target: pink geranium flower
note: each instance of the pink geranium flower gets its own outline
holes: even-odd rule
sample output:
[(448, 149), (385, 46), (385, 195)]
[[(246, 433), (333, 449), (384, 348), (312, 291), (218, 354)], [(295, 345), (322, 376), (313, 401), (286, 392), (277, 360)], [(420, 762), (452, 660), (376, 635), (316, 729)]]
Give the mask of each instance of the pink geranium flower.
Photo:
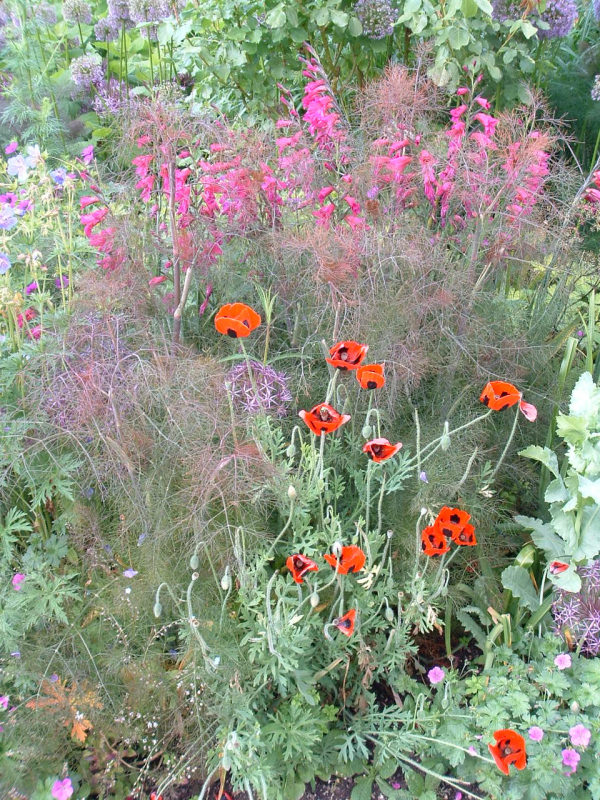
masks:
[(68, 800), (73, 795), (74, 791), (72, 784), (71, 779), (67, 777), (63, 780), (57, 780), (53, 785), (51, 791), (52, 797), (56, 800)]
[(562, 764), (571, 768), (571, 772), (566, 774), (572, 775), (576, 770), (581, 757), (576, 751), (571, 749), (572, 748), (562, 749)]
[(4, 695), (5, 696), (0, 696), (0, 707), (4, 709), (5, 710), (7, 710), (9, 701), (9, 697)]
[(12, 579), (12, 585), (16, 592), (22, 588), (22, 584), (25, 579), (25, 574), (20, 573), (16, 573)]
[(538, 726), (534, 726), (529, 729), (528, 734), (530, 739), (537, 742), (541, 741), (544, 735), (544, 731)]
[(576, 746), (587, 747), (590, 741), (591, 736), (590, 732), (582, 723), (570, 728), (569, 732), (571, 743)]
[(94, 145), (89, 145), (84, 148), (81, 155), (84, 164), (89, 165), (93, 161), (94, 155)]
[(432, 685), (438, 684), (444, 680), (445, 674), (444, 670), (437, 666), (429, 671), (427, 675)]
[(17, 150), (18, 149), (18, 145), (17, 141), (11, 141), (5, 148), (5, 153), (7, 154), (11, 154)]
[(571, 657), (569, 653), (559, 654), (554, 660), (554, 663), (560, 671), (571, 667), (572, 663)]

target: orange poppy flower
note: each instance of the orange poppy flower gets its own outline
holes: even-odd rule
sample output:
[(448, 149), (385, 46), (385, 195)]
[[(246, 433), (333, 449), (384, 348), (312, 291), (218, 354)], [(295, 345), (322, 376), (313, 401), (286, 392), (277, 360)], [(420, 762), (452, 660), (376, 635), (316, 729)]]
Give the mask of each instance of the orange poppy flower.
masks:
[(336, 430), (351, 419), (350, 415), (342, 414), (338, 412), (330, 405), (326, 403), (316, 405), (311, 411), (300, 410), (299, 415), (308, 426), (313, 433), (318, 436), (336, 431)]
[(352, 635), (355, 627), (356, 613), (356, 609), (352, 609), (343, 616), (344, 617), (334, 619), (333, 623), (342, 633), (348, 637)]
[(300, 554), (293, 554), (295, 555), (290, 555), (286, 561), (286, 565), (292, 574), (294, 581), (298, 584), (302, 584), (304, 575), (310, 571), (318, 571), (318, 565), (312, 560)]
[(362, 388), (369, 390), (380, 388), (385, 384), (384, 369), (384, 365), (378, 364), (360, 365), (356, 372), (356, 376)]
[(330, 350), (330, 357), (325, 360), (338, 369), (343, 370), (352, 370), (357, 369), (364, 359), (368, 350), (368, 345), (360, 344), (354, 341), (342, 341), (333, 346)]
[(522, 393), (513, 385), (507, 382), (501, 381), (491, 381), (486, 384), (480, 397), (480, 401), (490, 409), (496, 411), (500, 411), (513, 406), (518, 403), (520, 410), (529, 421), (534, 421), (537, 417), (537, 410), (535, 406), (522, 400)]
[(402, 448), (402, 443), (399, 442), (393, 446), (386, 438), (377, 438), (366, 443), (363, 447), (363, 452), (367, 454), (371, 460), (377, 463), (383, 462), (396, 454)]
[(525, 740), (521, 735), (510, 729), (497, 730), (493, 735), (497, 745), (488, 744), (488, 748), (497, 766), (504, 774), (509, 775), (509, 766), (512, 762), (517, 769), (521, 770), (525, 768), (527, 762)]
[(461, 530), (454, 530), (451, 534), (452, 539), (458, 546), (473, 546), (477, 544), (477, 539), (476, 541), (474, 526), (470, 524), (466, 524)]
[(554, 561), (550, 564), (549, 568), (549, 573), (553, 575), (557, 575), (562, 573), (569, 569), (569, 564), (559, 561)]
[(365, 554), (362, 549), (355, 545), (351, 545), (342, 547), (342, 553), (338, 560), (334, 554), (325, 554), (324, 559), (335, 569), (337, 566), (337, 573), (342, 574), (355, 573), (363, 569), (366, 559)]
[(457, 508), (452, 508), (444, 506), (440, 511), (437, 517), (438, 521), (443, 524), (448, 523), (461, 527), (464, 527), (470, 520), (470, 514)]
[(450, 550), (445, 536), (435, 522), (434, 525), (426, 527), (422, 532), (421, 539), (422, 549), (425, 555), (430, 556), (436, 556), (444, 554)]
[(262, 323), (260, 315), (247, 305), (242, 303), (226, 304), (218, 311), (215, 320), (215, 327), (218, 332), (233, 338), (245, 338)]

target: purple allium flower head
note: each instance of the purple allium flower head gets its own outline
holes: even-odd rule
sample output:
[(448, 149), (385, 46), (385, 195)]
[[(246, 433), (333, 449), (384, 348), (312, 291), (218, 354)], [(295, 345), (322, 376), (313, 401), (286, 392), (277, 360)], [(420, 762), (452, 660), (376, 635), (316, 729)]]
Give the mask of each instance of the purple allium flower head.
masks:
[(431, 684), (434, 685), (439, 683), (443, 681), (445, 677), (445, 673), (444, 670), (437, 666), (430, 670), (427, 674), (427, 676)]
[(11, 154), (17, 150), (18, 148), (18, 142), (16, 141), (11, 141), (5, 148), (5, 153), (7, 154)]
[(128, 102), (117, 78), (111, 76), (109, 81), (104, 81), (96, 87), (97, 91), (93, 101), (93, 107), (97, 114), (101, 115), (115, 115), (126, 106)]
[(554, 632), (561, 637), (567, 629), (577, 645), (581, 644), (581, 652), (590, 656), (596, 656), (600, 654), (600, 560), (596, 560), (588, 565), (579, 567), (577, 570), (582, 582), (580, 593), (571, 593), (557, 589), (552, 611), (554, 618)]
[(579, 724), (569, 729), (569, 734), (571, 742), (574, 746), (581, 746), (585, 748), (589, 745), (591, 734), (590, 730), (581, 724)]
[(11, 265), (10, 259), (6, 253), (0, 251), (0, 275), (5, 274), (10, 269)]
[(557, 667), (561, 671), (568, 668), (572, 666), (572, 662), (570, 654), (566, 653), (567, 654), (560, 654), (554, 659), (554, 663)]
[(529, 738), (533, 741), (540, 742), (544, 735), (544, 731), (540, 727), (536, 726), (532, 726), (528, 732)]
[(105, 42), (114, 41), (119, 37), (121, 29), (117, 20), (110, 16), (108, 16), (99, 20), (94, 27), (94, 32), (96, 40)]
[(55, 9), (50, 3), (43, 0), (42, 2), (35, 5), (35, 8), (30, 10), (30, 16), (34, 15), (37, 20), (47, 25), (54, 25), (57, 21), (57, 17)]
[(124, 23), (127, 28), (132, 27), (133, 23), (130, 13), (129, 0), (108, 0), (108, 10), (109, 16), (117, 25), (120, 29)]
[(382, 39), (393, 34), (394, 30), (394, 24), (398, 16), (392, 7), (390, 0), (357, 0), (353, 9), (361, 23), (363, 30), (363, 35), (373, 39)]
[(89, 90), (91, 86), (100, 83), (103, 78), (102, 59), (97, 53), (90, 55), (84, 55), (72, 60), (70, 66), (71, 76), (74, 83), (84, 89)]
[(547, 0), (544, 12), (537, 17), (531, 16), (531, 21), (535, 26), (538, 19), (547, 24), (550, 28), (544, 29), (538, 28), (538, 38), (543, 39), (551, 39), (564, 37), (569, 33), (577, 18), (578, 14), (577, 3), (573, 0)]
[(73, 795), (74, 791), (72, 784), (71, 779), (67, 777), (63, 780), (59, 780), (55, 781), (52, 787), (51, 792), (52, 797), (56, 800), (68, 800)]
[(571, 768), (571, 772), (567, 774), (573, 774), (576, 770), (578, 763), (580, 760), (580, 755), (574, 750), (568, 748), (562, 750), (562, 764)]
[(63, 17), (66, 22), (77, 24), (90, 24), (92, 19), (92, 12), (89, 3), (84, 0), (64, 0), (63, 5)]
[(250, 414), (270, 412), (282, 417), (288, 413), (288, 403), (293, 399), (287, 384), (287, 377), (285, 373), (276, 371), (270, 366), (257, 361), (251, 361), (252, 379), (248, 373), (248, 367), (245, 362), (238, 364), (227, 373), (226, 383), (235, 403), (239, 405)]
[[(168, 0), (130, 0), (130, 13), (132, 20), (136, 23), (140, 24), (152, 22), (158, 22), (169, 16), (171, 12), (169, 5)], [(156, 26), (147, 26), (141, 30), (142, 35), (147, 38), (156, 39)]]
[(28, 295), (39, 289), (38, 282), (34, 281), (32, 282), (26, 286), (25, 290), (25, 294)]

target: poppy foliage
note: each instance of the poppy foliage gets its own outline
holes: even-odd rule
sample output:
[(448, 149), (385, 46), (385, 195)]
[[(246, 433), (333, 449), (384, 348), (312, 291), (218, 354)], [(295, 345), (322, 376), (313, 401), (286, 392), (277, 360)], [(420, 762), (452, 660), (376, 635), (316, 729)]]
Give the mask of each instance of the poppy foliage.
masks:
[(380, 364), (370, 364), (366, 365), (362, 364), (356, 371), (356, 377), (362, 388), (368, 390), (372, 390), (380, 388), (385, 384), (384, 369), (384, 365)]
[(330, 357), (325, 360), (338, 370), (354, 370), (358, 368), (366, 356), (368, 349), (368, 345), (360, 344), (354, 341), (343, 341), (334, 345), (330, 350)]
[(339, 558), (332, 554), (325, 554), (324, 559), (340, 574), (345, 574), (358, 572), (364, 567), (366, 559), (365, 554), (356, 544), (343, 547)]
[(222, 306), (215, 316), (215, 326), (217, 331), (232, 338), (245, 338), (261, 324), (261, 318), (259, 314), (250, 307), (242, 303), (234, 303)]
[(513, 764), (517, 769), (521, 770), (525, 768), (527, 761), (525, 740), (521, 735), (510, 729), (502, 729), (494, 732), (495, 745), (488, 744), (489, 750), (497, 766), (504, 774), (509, 775), (509, 765)]
[(352, 609), (343, 616), (334, 620), (333, 623), (342, 633), (348, 637), (350, 637), (354, 631), (356, 618), (356, 609)]
[(318, 565), (312, 560), (300, 554), (293, 554), (295, 555), (290, 555), (286, 561), (286, 566), (290, 571), (294, 580), (298, 584), (302, 584), (304, 575), (310, 571), (318, 571)]
[(315, 406), (309, 411), (301, 410), (299, 415), (315, 435), (320, 436), (323, 434), (331, 433), (335, 431), (351, 419), (350, 415), (341, 414), (327, 403), (322, 403)]
[(378, 438), (367, 442), (363, 447), (363, 452), (366, 453), (371, 460), (377, 463), (387, 460), (395, 455), (402, 448), (402, 443), (399, 442), (393, 446), (386, 438)]

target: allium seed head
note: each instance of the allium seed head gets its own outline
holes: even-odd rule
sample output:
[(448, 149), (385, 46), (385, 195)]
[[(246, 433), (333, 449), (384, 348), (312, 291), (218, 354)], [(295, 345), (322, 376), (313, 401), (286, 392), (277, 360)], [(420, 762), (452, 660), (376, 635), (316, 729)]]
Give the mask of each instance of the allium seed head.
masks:
[(555, 625), (554, 630), (557, 635), (563, 636), (567, 630), (577, 646), (581, 645), (581, 652), (587, 655), (596, 656), (600, 654), (600, 559), (577, 569), (582, 582), (581, 591), (576, 594), (557, 589), (552, 611)]
[(253, 375), (248, 374), (248, 365), (244, 362), (237, 365), (231, 369), (227, 375), (226, 380), (234, 401), (250, 414), (270, 412), (282, 418), (288, 411), (288, 404), (292, 401), (292, 396), (287, 384), (287, 376), (282, 372), (278, 372), (271, 367), (256, 361), (250, 361), (250, 367)]
[(394, 24), (398, 16), (392, 7), (390, 0), (357, 0), (354, 9), (357, 16), (361, 23), (363, 30), (363, 35), (373, 39), (381, 39), (393, 34), (394, 28)]
[(97, 54), (91, 55), (84, 55), (72, 60), (70, 66), (71, 76), (74, 83), (79, 86), (85, 89), (90, 89), (92, 85), (102, 82), (103, 77), (102, 62), (101, 57)]
[(92, 13), (90, 5), (84, 0), (64, 0), (63, 5), (63, 17), (66, 22), (77, 24), (90, 24), (92, 19)]

